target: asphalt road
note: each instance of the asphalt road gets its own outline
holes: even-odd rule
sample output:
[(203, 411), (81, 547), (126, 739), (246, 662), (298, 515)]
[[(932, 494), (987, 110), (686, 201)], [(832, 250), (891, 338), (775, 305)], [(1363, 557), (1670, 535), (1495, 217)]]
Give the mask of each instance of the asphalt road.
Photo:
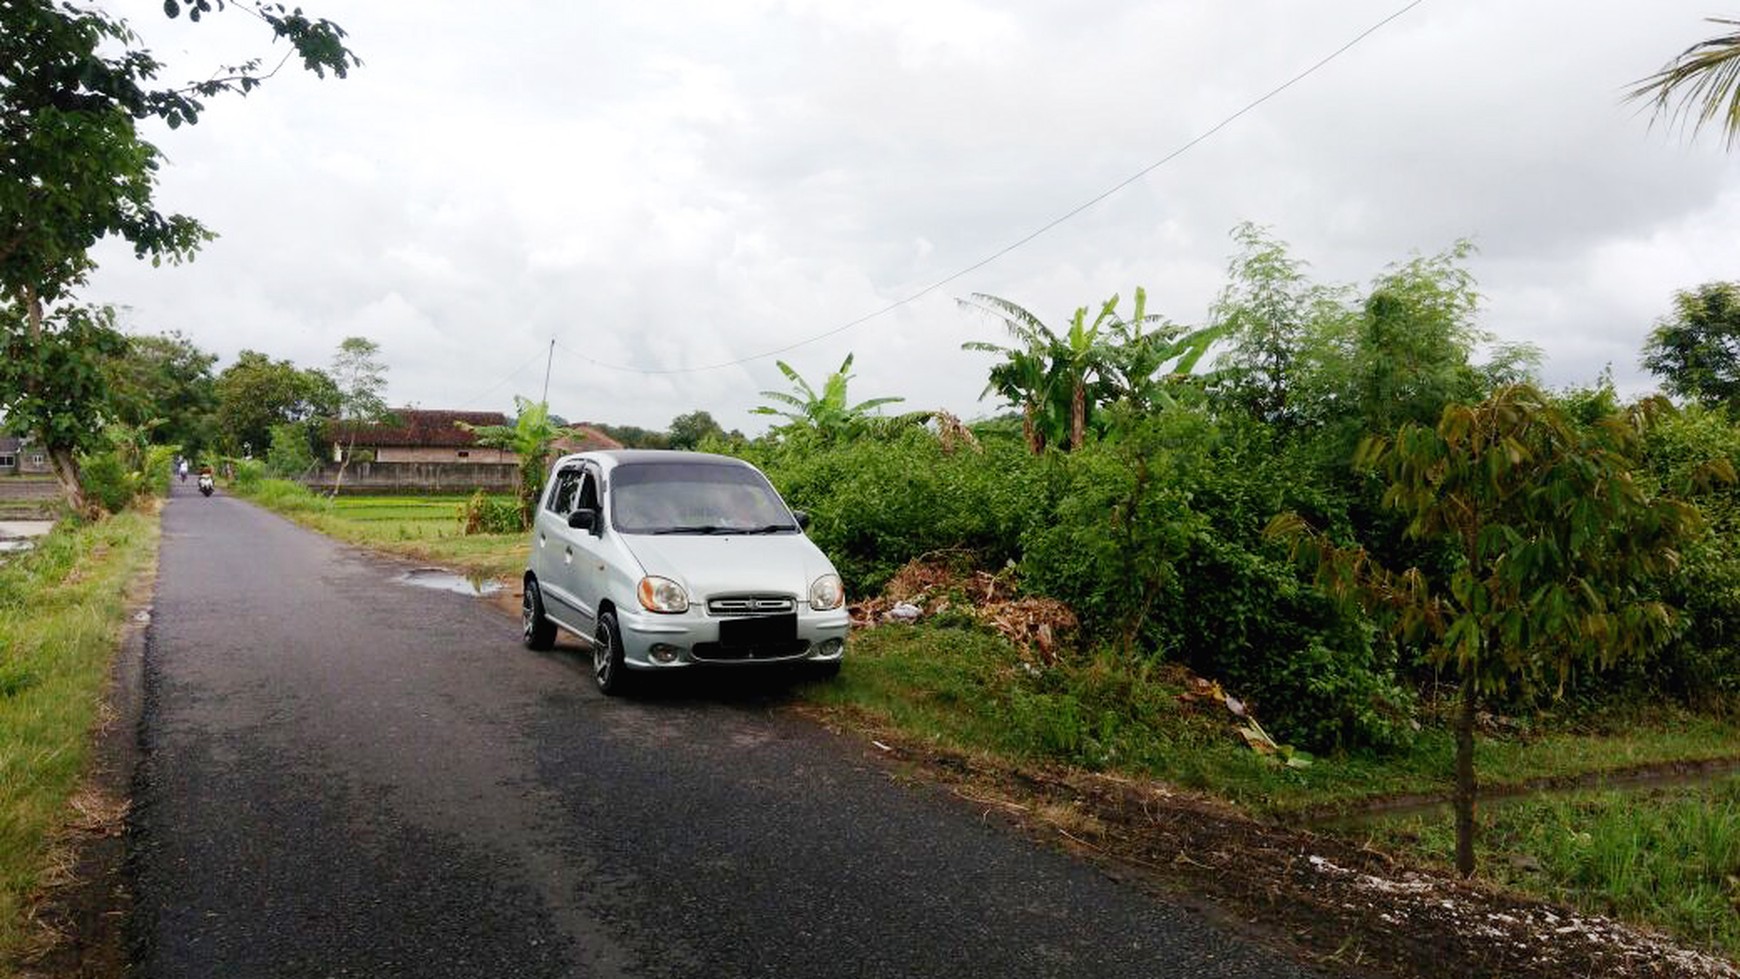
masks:
[(517, 625), (475, 599), (394, 582), (405, 567), (339, 544), (230, 497), (203, 498), (181, 483), (165, 511), (159, 583), (147, 640), (142, 751), (128, 855), (137, 908), (130, 935), (137, 974), (147, 977), (873, 976), (1290, 977), (1307, 974), (1283, 958), (993, 825), (945, 793), (896, 781), (855, 743), (773, 709), (778, 693), (690, 687), (685, 695), (611, 701), (593, 691), (578, 646), (536, 655), (519, 646)]

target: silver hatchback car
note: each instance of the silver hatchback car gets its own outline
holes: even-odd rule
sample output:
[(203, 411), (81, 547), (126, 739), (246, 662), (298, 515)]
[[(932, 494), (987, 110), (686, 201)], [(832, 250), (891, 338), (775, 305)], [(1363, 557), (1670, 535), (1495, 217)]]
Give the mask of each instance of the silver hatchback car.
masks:
[(743, 460), (703, 453), (620, 449), (564, 456), (555, 463), (536, 514), (524, 580), (522, 611), (524, 645), (537, 651), (552, 648), (558, 625), (591, 645), (596, 684), (605, 694), (619, 693), (633, 671), (646, 673), (703, 664), (807, 663), (819, 675), (837, 674), (849, 625), (841, 579), (829, 560), (803, 532), (806, 515), (789, 509), (763, 474)]

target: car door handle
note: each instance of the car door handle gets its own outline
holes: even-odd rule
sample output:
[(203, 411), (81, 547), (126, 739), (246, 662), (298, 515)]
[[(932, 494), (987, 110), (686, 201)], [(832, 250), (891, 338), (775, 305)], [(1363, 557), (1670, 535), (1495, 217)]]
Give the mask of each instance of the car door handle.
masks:
[(573, 559), (573, 552), (571, 547), (564, 547), (564, 564), (571, 564)]

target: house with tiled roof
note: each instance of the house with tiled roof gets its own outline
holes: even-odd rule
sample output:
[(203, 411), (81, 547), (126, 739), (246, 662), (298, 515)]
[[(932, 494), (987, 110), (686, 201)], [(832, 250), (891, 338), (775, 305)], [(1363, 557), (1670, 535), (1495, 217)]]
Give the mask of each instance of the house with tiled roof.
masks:
[[(389, 423), (355, 426), (354, 458), (371, 459), (378, 463), (456, 463), (517, 464), (518, 458), (514, 452), (478, 445), (475, 434), (457, 423), (478, 427), (512, 425), (512, 421), (502, 412), (433, 410), (405, 408), (392, 410)], [(594, 429), (578, 426), (575, 435), (556, 441), (555, 451), (562, 453), (622, 447), (619, 443)], [(332, 424), (332, 459), (338, 459), (351, 443), (351, 424)]]
[(475, 434), (456, 423), (462, 422), (474, 426), (509, 425), (509, 419), (502, 412), (433, 410), (402, 408), (392, 410), (389, 423), (369, 425), (334, 424), (329, 428), (332, 438), (332, 458), (337, 460), (346, 449), (354, 445), (353, 457), (372, 458), (375, 462), (456, 463), (517, 463), (517, 458), (513, 452), (478, 445)]

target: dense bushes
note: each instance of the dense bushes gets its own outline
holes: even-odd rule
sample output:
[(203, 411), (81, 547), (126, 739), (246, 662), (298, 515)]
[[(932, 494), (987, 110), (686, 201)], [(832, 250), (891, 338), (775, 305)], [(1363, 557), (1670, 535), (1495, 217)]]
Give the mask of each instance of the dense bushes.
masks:
[(915, 557), (946, 550), (968, 551), (981, 566), (996, 568), (1020, 556), (1020, 543), (1033, 521), (1045, 519), (1050, 509), (1046, 460), (1033, 457), (1017, 442), (999, 439), (946, 451), (935, 437), (923, 428), (911, 428), (886, 440), (867, 438), (829, 444), (795, 435), (773, 445), (757, 444), (741, 451), (765, 471), (793, 507), (809, 512), (810, 535), (835, 561), (851, 594), (875, 593), (900, 566)]
[(1662, 585), (1662, 597), (1681, 612), (1679, 633), (1640, 670), (1647, 685), (1698, 706), (1729, 702), (1740, 690), (1740, 486), (1709, 479), (1709, 461), (1717, 458), (1740, 463), (1740, 432), (1725, 413), (1692, 407), (1654, 427), (1645, 446), (1655, 476), (1667, 487), (1681, 491), (1698, 506), (1708, 524), (1707, 533), (1684, 551), (1679, 570)]
[(106, 446), (80, 458), (81, 484), (89, 502), (109, 513), (119, 513), (141, 498), (167, 495), (177, 446), (149, 445), (144, 430), (115, 424), (103, 433)]
[(1323, 473), (1313, 447), (1287, 442), (1262, 423), (1216, 416), (1205, 408), (1176, 407), (1159, 413), (1116, 417), (1108, 436), (1075, 452), (1033, 456), (1017, 438), (990, 432), (979, 446), (948, 449), (923, 429), (827, 444), (792, 435), (738, 449), (763, 468), (792, 505), (811, 513), (811, 535), (837, 563), (853, 595), (876, 592), (903, 563), (926, 555), (964, 558), (991, 570), (1016, 561), (1025, 591), (1068, 601), (1082, 619), (1086, 641), (1133, 665), (1174, 660), (1225, 682), (1252, 701), (1277, 735), (1320, 750), (1395, 743), (1407, 725), (1409, 699), (1396, 680), (1394, 655), (1362, 618), (1325, 600), (1261, 534), (1269, 517), (1287, 507), (1321, 516), (1327, 526), (1346, 525), (1346, 506), (1336, 485), (1353, 482), (1349, 472)]

